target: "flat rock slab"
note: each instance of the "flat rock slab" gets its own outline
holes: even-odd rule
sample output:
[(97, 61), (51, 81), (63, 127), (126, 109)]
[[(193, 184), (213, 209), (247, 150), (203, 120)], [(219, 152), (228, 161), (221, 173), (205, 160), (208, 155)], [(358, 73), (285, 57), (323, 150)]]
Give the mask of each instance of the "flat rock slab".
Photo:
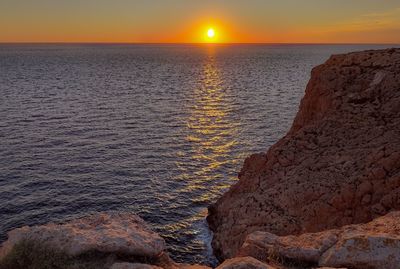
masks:
[(64, 224), (58, 224), (52, 223), (40, 226), (24, 227), (15, 229), (8, 233), (8, 240), (4, 242), (0, 250), (0, 258), (4, 257), (11, 250), (14, 245), (22, 240), (31, 240), (37, 242), (42, 242), (48, 246), (72, 256), (76, 256), (91, 251), (97, 251), (107, 253), (113, 253), (151, 258), (159, 256), (165, 250), (165, 241), (156, 233), (150, 230), (142, 219), (134, 214), (126, 213), (101, 213), (82, 218), (73, 220)]

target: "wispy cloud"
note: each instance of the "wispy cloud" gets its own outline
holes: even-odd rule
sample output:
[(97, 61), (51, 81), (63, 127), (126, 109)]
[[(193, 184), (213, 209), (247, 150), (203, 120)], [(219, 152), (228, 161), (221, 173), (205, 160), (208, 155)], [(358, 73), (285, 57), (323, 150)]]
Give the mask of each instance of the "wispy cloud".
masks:
[(337, 28), (343, 31), (364, 31), (384, 29), (391, 29), (400, 27), (400, 7), (392, 9), (385, 12), (377, 13), (370, 13), (362, 15), (357, 18), (344, 22), (339, 23), (331, 26), (332, 30), (337, 30)]

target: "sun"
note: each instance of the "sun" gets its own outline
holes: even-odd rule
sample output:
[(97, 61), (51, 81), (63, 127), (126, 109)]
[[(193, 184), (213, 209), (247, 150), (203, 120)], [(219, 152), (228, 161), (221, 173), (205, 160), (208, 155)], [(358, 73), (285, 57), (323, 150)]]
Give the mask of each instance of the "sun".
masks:
[(207, 32), (207, 36), (208, 38), (213, 39), (215, 36), (215, 30), (213, 28), (209, 28)]
[(219, 43), (221, 42), (222, 34), (222, 28), (216, 25), (208, 24), (208, 26), (203, 26), (201, 32), (202, 40), (201, 42), (204, 43), (212, 44)]

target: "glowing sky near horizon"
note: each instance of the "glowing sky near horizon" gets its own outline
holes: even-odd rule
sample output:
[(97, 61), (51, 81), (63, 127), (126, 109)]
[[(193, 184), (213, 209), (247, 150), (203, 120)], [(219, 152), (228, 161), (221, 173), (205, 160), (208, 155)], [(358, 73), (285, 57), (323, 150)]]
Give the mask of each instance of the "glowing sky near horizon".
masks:
[(207, 29), (212, 28), (218, 32), (218, 42), (271, 43), (400, 43), (400, 0), (259, 0), (111, 0), (0, 0), (0, 42), (161, 42), (207, 42), (204, 37)]

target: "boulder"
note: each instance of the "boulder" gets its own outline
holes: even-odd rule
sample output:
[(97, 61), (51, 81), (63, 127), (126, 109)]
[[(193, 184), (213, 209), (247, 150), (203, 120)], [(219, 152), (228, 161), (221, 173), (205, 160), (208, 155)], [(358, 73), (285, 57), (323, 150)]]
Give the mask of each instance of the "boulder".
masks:
[(264, 231), (281, 236), (295, 234), (312, 233), (356, 223), (365, 223), (394, 209), (400, 209), (400, 49), (381, 50), (358, 52), (333, 56), (325, 63), (313, 69), (305, 94), (296, 117), (289, 132), (265, 153), (256, 154), (246, 159), (239, 175), (239, 181), (214, 204), (209, 207), (208, 223), (214, 234), (212, 243), (216, 256), (221, 260), (234, 257), (248, 234), (257, 231)]
[(58, 224), (52, 223), (39, 226), (17, 228), (8, 233), (8, 240), (4, 242), (0, 250), (0, 259), (9, 253), (13, 246), (22, 240), (31, 240), (37, 242), (42, 242), (55, 249), (66, 253), (71, 256), (76, 256), (91, 251), (96, 251), (106, 253), (111, 253), (150, 258), (154, 258), (162, 254), (165, 248), (165, 242), (160, 236), (149, 229), (144, 221), (139, 217), (133, 214), (127, 213), (111, 213), (109, 214), (101, 213), (73, 220), (64, 224)]
[(296, 236), (292, 235), (288, 236), (278, 236), (265, 232), (256, 232), (248, 235), (243, 245), (237, 254), (240, 256), (251, 256), (267, 263), (278, 262), (282, 264), (291, 263), (310, 266), (321, 266), (337, 268), (370, 269), (395, 269), (399, 268), (400, 262), (400, 211), (394, 211), (365, 224), (359, 224), (344, 226), (338, 229), (334, 229), (316, 233), (307, 233)]

